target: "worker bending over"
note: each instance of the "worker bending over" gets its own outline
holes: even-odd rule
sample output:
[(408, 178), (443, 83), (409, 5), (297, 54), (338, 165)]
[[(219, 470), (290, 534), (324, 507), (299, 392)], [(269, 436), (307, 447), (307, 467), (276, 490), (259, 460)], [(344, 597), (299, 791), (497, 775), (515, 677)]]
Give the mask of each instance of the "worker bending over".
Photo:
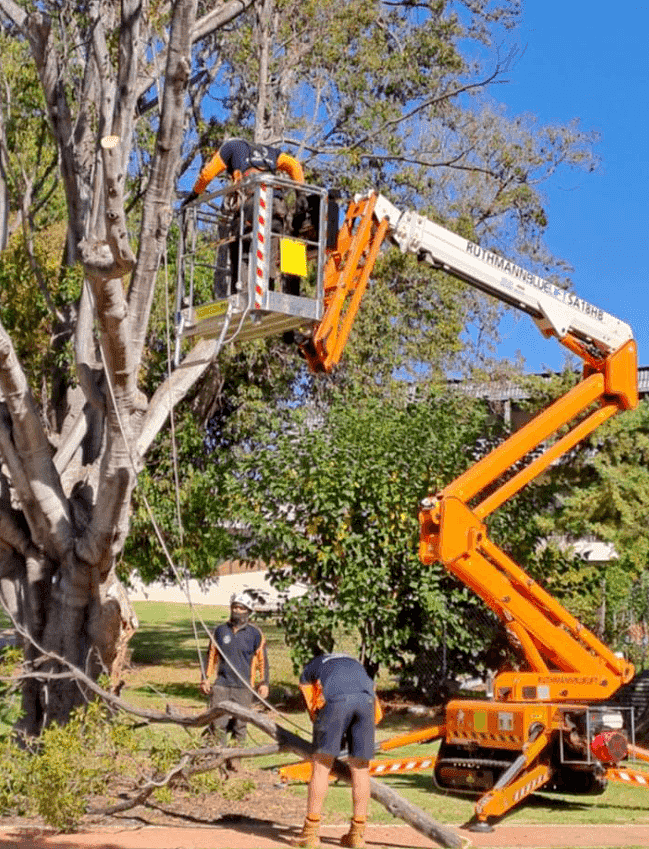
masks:
[[(181, 208), (192, 202), (201, 195), (216, 176), (226, 172), (235, 184), (254, 173), (273, 173), (282, 172), (296, 182), (304, 184), (304, 173), (301, 165), (296, 159), (274, 147), (250, 142), (236, 138), (224, 142), (218, 151), (202, 169), (190, 193), (181, 204)], [(245, 287), (249, 268), (250, 235), (252, 228), (254, 191), (249, 191), (230, 200), (229, 213), (231, 217), (220, 236), (229, 242), (229, 261), (222, 264), (230, 270), (224, 274), (222, 266), (215, 269), (214, 292), (217, 299), (223, 298)], [(279, 255), (278, 234), (290, 233), (292, 218), (282, 190), (278, 188), (274, 191), (272, 207), (271, 227), (269, 287), (281, 289), (290, 295), (299, 295), (300, 279), (294, 275), (281, 275), (279, 271)], [(303, 196), (295, 197), (296, 213), (300, 208), (303, 213), (306, 200)], [(240, 244), (240, 222), (239, 218), (240, 204), (242, 204), (243, 227)]]
[(311, 848), (319, 846), (319, 831), (321, 814), (328, 787), (329, 777), (335, 758), (339, 756), (344, 740), (350, 755), (346, 760), (351, 772), (353, 814), (349, 832), (342, 836), (341, 845), (347, 847), (362, 847), (370, 796), (369, 762), (375, 754), (375, 725), (382, 716), (381, 708), (375, 696), (373, 683), (360, 662), (344, 654), (320, 654), (307, 664), (301, 675), (299, 684), (313, 723), (313, 769), (308, 789), (306, 818), (301, 833), (291, 842), (294, 846)]
[(274, 147), (261, 144), (250, 143), (242, 139), (235, 138), (224, 142), (218, 151), (202, 169), (195, 183), (192, 191), (183, 202), (183, 206), (195, 200), (207, 187), (214, 178), (226, 171), (235, 183), (253, 173), (264, 172), (283, 172), (290, 178), (299, 183), (304, 183), (304, 173), (301, 165), (296, 159)]

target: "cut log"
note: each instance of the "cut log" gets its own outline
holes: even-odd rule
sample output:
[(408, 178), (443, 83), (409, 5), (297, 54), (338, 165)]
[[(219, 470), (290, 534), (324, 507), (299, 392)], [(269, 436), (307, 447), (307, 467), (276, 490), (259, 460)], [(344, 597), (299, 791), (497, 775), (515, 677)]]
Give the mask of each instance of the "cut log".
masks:
[[(370, 796), (381, 804), (393, 815), (399, 818), (440, 846), (460, 849), (466, 842), (452, 830), (436, 822), (423, 810), (407, 801), (397, 792), (378, 781), (370, 779)], [(229, 701), (222, 701), (215, 707), (255, 725), (278, 742), (282, 750), (290, 750), (303, 759), (309, 759), (313, 752), (313, 745), (285, 729), (263, 714), (244, 708), (237, 704)], [(351, 777), (349, 767), (344, 761), (336, 760), (332, 770), (336, 777), (349, 782)]]

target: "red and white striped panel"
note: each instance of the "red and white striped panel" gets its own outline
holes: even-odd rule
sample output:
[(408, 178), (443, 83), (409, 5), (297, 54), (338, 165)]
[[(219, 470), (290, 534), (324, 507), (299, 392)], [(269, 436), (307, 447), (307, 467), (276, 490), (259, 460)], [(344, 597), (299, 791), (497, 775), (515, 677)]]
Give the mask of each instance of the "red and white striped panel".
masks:
[(431, 756), (432, 757), (420, 758), (415, 757), (381, 761), (381, 760), (370, 761), (370, 774), (377, 776), (407, 772), (411, 772), (433, 768), (437, 757)]
[(255, 266), (255, 286), (254, 309), (261, 309), (267, 286), (267, 277), (265, 270), (267, 263), (267, 255), (268, 247), (266, 238), (267, 224), (267, 186), (263, 183), (259, 185), (259, 204), (257, 226), (257, 248)]

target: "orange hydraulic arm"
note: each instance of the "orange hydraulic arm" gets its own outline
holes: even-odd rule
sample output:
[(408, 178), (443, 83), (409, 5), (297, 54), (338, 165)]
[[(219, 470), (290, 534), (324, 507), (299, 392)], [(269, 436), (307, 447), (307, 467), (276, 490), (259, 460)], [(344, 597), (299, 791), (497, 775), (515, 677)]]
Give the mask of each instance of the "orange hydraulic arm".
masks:
[(312, 372), (329, 372), (339, 362), (388, 227), (387, 218), (378, 222), (374, 213), (377, 196), (372, 195), (350, 203), (344, 222), (339, 231), (335, 250), (330, 255), (325, 266), (324, 277), (324, 315), (312, 338), (301, 348)]
[[(637, 404), (635, 343), (631, 339), (610, 355), (595, 360), (575, 339), (560, 340), (587, 360), (583, 381), (435, 496), (425, 499), (420, 514), (420, 557), (425, 564), (437, 560), (479, 595), (502, 621), (521, 646), (528, 662), (529, 672), (500, 672), (495, 681), (495, 699), (517, 701), (579, 701), (604, 699), (633, 677), (633, 666), (619, 658), (489, 540), (483, 519), (619, 410), (631, 408)], [(533, 450), (535, 458), (510, 478), (498, 485), (501, 475), (516, 466)], [(540, 452), (536, 452), (550, 437), (572, 423), (571, 429)], [(480, 501), (480, 494), (488, 488), (489, 494)]]
[[(400, 211), (381, 195), (371, 193), (351, 203), (325, 268), (324, 317), (302, 349), (312, 371), (328, 371), (339, 361), (379, 251), (385, 237), (426, 262), (529, 314), (544, 335), (553, 336), (585, 362), (582, 382), (438, 494), (425, 500), (422, 506), (420, 555), (424, 564), (439, 560), (493, 609), (523, 649), (530, 670), (522, 673), (504, 673), (498, 676), (496, 698), (511, 700), (603, 700), (634, 675), (632, 666), (616, 656), (490, 541), (483, 523), (485, 518), (613, 415), (638, 404), (636, 350), (630, 326), (593, 305), (415, 213)], [(533, 451), (533, 460), (521, 466), (523, 459)]]
[[(312, 371), (329, 371), (339, 361), (379, 251), (385, 237), (426, 262), (529, 314), (544, 335), (553, 336), (585, 362), (583, 381), (438, 494), (425, 500), (422, 506), (420, 557), (425, 564), (438, 560), (480, 596), (496, 612), (525, 653), (529, 670), (522, 673), (502, 673), (497, 680), (496, 698), (511, 700), (603, 700), (634, 675), (632, 666), (616, 656), (489, 540), (483, 523), (486, 517), (621, 409), (633, 409), (638, 402), (636, 348), (630, 328), (614, 316), (528, 272), (503, 257), (481, 247), (412, 212), (402, 212), (381, 195), (371, 193), (351, 203), (325, 268), (324, 317), (302, 349)], [(533, 451), (533, 460), (521, 466), (523, 459)]]

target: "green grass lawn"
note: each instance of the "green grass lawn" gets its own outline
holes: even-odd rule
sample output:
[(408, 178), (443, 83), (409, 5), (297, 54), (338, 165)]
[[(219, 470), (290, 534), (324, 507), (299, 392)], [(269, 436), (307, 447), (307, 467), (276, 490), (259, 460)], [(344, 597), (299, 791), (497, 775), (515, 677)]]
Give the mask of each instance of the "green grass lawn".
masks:
[[(198, 690), (200, 675), (199, 653), (205, 654), (208, 642), (205, 628), (210, 629), (227, 618), (229, 609), (222, 607), (196, 606), (192, 612), (188, 605), (139, 602), (134, 605), (140, 621), (140, 628), (131, 641), (133, 669), (127, 673), (123, 697), (134, 704), (162, 709), (169, 703), (180, 709), (199, 710), (205, 706), (205, 699)], [(649, 823), (649, 795), (642, 789), (610, 784), (605, 793), (598, 796), (574, 796), (537, 793), (507, 815), (507, 823), (544, 824), (555, 822), (593, 826), (600, 823)], [(380, 778), (440, 822), (457, 825), (471, 819), (475, 798), (452, 796), (434, 788), (430, 771)], [(271, 673), (271, 704), (282, 703), (288, 693), (297, 694), (297, 678), (280, 630), (272, 619), (262, 619), (258, 623), (266, 635)], [(378, 741), (427, 725), (431, 720), (404, 713), (387, 715), (378, 729)], [(294, 709), (282, 709), (275, 721), (307, 739), (311, 736), (311, 725), (306, 711)], [(328, 795), (325, 816), (338, 818), (347, 814), (350, 802), (349, 787), (333, 782)], [(297, 759), (293, 755), (283, 754), (254, 760), (254, 767), (271, 770)], [(431, 744), (388, 752), (385, 756), (398, 757), (430, 754)], [(378, 803), (372, 802), (371, 817), (374, 822), (393, 822), (394, 818)], [(179, 743), (198, 733), (165, 727), (151, 732), (177, 735)], [(259, 729), (249, 728), (250, 743), (262, 746), (271, 741)], [(305, 798), (306, 787), (294, 783), (286, 791)]]

